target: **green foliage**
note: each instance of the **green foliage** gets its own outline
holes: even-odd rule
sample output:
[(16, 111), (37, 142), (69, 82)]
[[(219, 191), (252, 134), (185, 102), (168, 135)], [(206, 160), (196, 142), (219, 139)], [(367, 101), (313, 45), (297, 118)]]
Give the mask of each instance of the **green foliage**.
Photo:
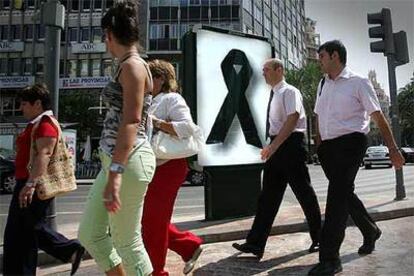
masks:
[(315, 105), (317, 89), (319, 83), (322, 77), (322, 73), (319, 66), (316, 62), (311, 62), (298, 70), (287, 70), (285, 77), (287, 82), (292, 85), (296, 87), (301, 91), (303, 99), (304, 107), (306, 111), (307, 116), (311, 118), (313, 115), (313, 110)]
[(76, 91), (67, 91), (61, 92), (59, 99), (59, 121), (63, 123), (79, 123), (72, 128), (76, 129), (77, 131), (78, 140), (85, 140), (87, 135), (95, 136), (99, 135), (101, 129), (98, 124), (99, 115), (97, 110), (88, 110), (89, 107), (98, 106), (99, 104), (99, 92), (94, 92), (83, 90)]
[(414, 146), (414, 73), (413, 76), (410, 83), (409, 83), (403, 88), (401, 90), (397, 97), (399, 110), (399, 115), (401, 130), (401, 139), (402, 145)]

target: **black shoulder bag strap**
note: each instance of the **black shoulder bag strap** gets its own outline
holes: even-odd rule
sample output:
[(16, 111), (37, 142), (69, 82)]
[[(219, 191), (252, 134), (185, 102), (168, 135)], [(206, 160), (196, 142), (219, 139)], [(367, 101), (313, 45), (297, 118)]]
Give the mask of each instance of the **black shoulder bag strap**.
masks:
[(325, 82), (325, 78), (324, 76), (321, 80), (321, 85), (319, 93), (319, 96), (321, 96), (322, 90)]

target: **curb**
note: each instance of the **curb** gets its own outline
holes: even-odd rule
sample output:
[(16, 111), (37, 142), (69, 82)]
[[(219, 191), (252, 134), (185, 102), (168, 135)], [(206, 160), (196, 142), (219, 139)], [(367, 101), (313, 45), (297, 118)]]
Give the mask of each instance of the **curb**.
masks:
[[(199, 235), (204, 241), (204, 243), (213, 243), (244, 239), (248, 233), (249, 229), (240, 230), (224, 232), (220, 233), (204, 234)], [(411, 216), (414, 216), (414, 206), (409, 208), (404, 208), (386, 211), (378, 212), (374, 212), (370, 213), (370, 214), (374, 221), (380, 221), (394, 219)], [(270, 235), (275, 235), (288, 234), (298, 232), (304, 232), (308, 230), (306, 221), (301, 222), (274, 226), (272, 227)], [(63, 263), (61, 261), (47, 254), (43, 251), (39, 251), (38, 260), (38, 266), (50, 265), (54, 264), (58, 265)], [(1, 252), (0, 257), (0, 271), (3, 267), (3, 252)], [(91, 259), (91, 256), (86, 252), (83, 260)], [(349, 219), (347, 224), (348, 226), (353, 225), (353, 221)]]

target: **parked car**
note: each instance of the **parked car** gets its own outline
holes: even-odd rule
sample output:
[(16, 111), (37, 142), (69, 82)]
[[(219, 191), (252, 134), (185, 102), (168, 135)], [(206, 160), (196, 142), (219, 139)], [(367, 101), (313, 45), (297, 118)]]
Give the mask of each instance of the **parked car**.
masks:
[(414, 163), (414, 148), (412, 147), (402, 147), (401, 150), (402, 155), (404, 156), (406, 164), (407, 163)]
[(364, 165), (366, 169), (370, 169), (373, 165), (385, 165), (389, 167), (393, 167), (391, 161), (389, 157), (389, 152), (387, 147), (385, 146), (371, 146), (373, 147), (368, 147), (368, 148), (364, 157), (363, 160)]
[(0, 189), (2, 193), (12, 193), (16, 184), (15, 173), (15, 166), (14, 161), (15, 155), (13, 151), (7, 149), (1, 148), (0, 149)]

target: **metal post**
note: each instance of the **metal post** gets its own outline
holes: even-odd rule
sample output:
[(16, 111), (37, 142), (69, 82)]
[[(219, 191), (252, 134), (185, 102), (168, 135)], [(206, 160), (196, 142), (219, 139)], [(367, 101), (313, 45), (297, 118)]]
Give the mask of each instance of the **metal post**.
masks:
[[(391, 55), (387, 55), (388, 66), (389, 84), (391, 104), (391, 118), (392, 128), (393, 134), (397, 144), (397, 148), (401, 146), (401, 140), (399, 120), (399, 113), (397, 101), (396, 77), (395, 70), (396, 63), (394, 55), (390, 54)], [(396, 196), (395, 200), (403, 200), (406, 196), (403, 177), (403, 168), (395, 170), (396, 178)]]
[[(42, 5), (42, 23), (46, 25), (45, 36), (45, 70), (44, 74), (45, 78), (45, 82), (50, 92), (52, 103), (52, 107), (55, 117), (58, 118), (59, 90), (59, 73), (60, 51), (60, 42), (61, 30), (64, 25), (64, 8), (58, 0), (50, 0)], [(49, 224), (53, 229), (57, 229), (56, 216), (55, 199), (53, 199), (51, 203), (46, 217)]]

